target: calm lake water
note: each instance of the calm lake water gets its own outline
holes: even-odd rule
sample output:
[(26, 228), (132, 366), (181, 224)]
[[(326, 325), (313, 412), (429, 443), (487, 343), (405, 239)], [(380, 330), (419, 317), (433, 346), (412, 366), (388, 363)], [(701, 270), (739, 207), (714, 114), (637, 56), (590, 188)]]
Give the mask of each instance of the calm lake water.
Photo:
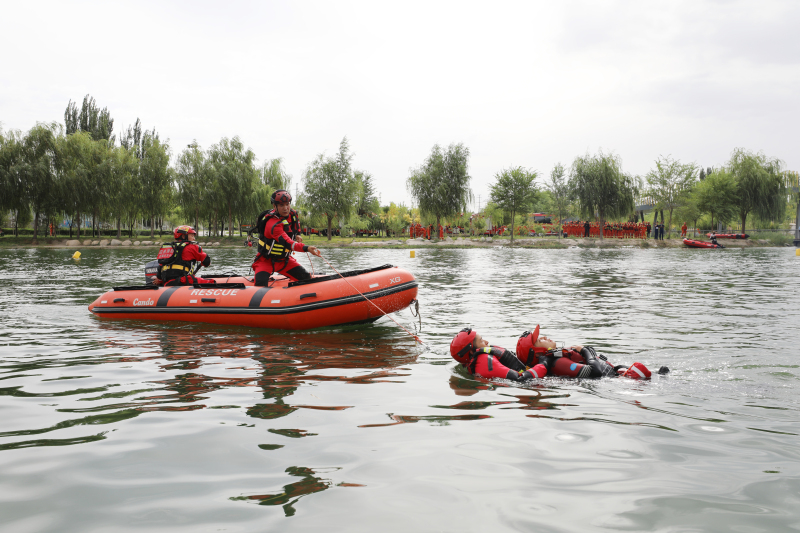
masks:
[[(715, 250), (454, 250), (418, 249), (414, 260), (407, 250), (331, 250), (324, 253), (339, 270), (393, 263), (414, 272), (420, 283), (423, 348), (387, 318), (368, 326), (309, 332), (285, 332), (205, 325), (104, 321), (93, 317), (85, 307), (110, 286), (142, 283), (143, 265), (155, 251), (86, 248), (79, 263), (70, 259), (73, 250), (0, 250), (0, 472), (0, 530), (5, 532), (292, 531), (783, 531), (800, 529), (799, 377), (800, 261), (793, 249)], [(625, 379), (570, 381), (553, 378), (522, 386), (475, 381), (458, 370), (448, 355), (449, 340), (461, 327), (472, 325), (493, 343), (513, 349), (520, 333), (539, 324), (549, 337), (566, 342), (591, 344), (617, 364), (640, 361), (653, 370), (667, 364), (673, 372), (644, 383)], [(246, 272), (253, 252), (243, 249), (212, 249), (213, 272)], [(420, 325), (407, 309), (394, 316), (413, 332)]]

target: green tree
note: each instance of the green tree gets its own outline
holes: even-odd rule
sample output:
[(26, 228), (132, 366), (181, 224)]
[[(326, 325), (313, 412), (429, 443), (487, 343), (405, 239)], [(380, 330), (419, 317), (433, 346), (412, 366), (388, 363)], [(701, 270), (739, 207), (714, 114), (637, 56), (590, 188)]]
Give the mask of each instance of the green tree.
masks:
[(291, 175), (285, 170), (282, 158), (275, 158), (265, 162), (259, 171), (259, 176), (261, 181), (269, 191), (270, 196), (275, 191), (280, 189), (289, 190), (292, 179)]
[(18, 131), (10, 131), (0, 135), (0, 208), (14, 211), (14, 235), (18, 237), (18, 228), (22, 213), (29, 211), (22, 170), (24, 165), (23, 152), (23, 135)]
[(358, 170), (354, 172), (354, 177), (357, 187), (357, 206), (356, 211), (359, 216), (368, 218), (378, 210), (379, 206), (378, 198), (376, 197), (373, 176), (367, 172)]
[(680, 220), (687, 221), (692, 221), (693, 225), (693, 236), (695, 236), (697, 226), (697, 222), (703, 214), (703, 210), (700, 208), (698, 200), (698, 189), (700, 182), (697, 182), (688, 189), (683, 191), (678, 202), (679, 206), (676, 211), (676, 215)]
[(141, 200), (142, 212), (150, 217), (150, 238), (154, 237), (155, 228), (157, 217), (166, 212), (169, 199), (168, 193), (171, 189), (171, 175), (168, 168), (169, 158), (169, 146), (161, 143), (157, 138), (150, 138), (139, 166), (139, 174), (141, 185)]
[(554, 167), (550, 174), (549, 180), (546, 183), (546, 188), (552, 198), (553, 204), (558, 215), (559, 223), (562, 221), (568, 210), (571, 197), (571, 193), (564, 166), (559, 162)]
[(56, 180), (54, 162), (55, 156), (56, 134), (59, 127), (55, 124), (38, 124), (23, 137), (21, 145), (22, 155), (19, 173), (24, 188), (26, 203), (33, 209), (34, 215), (33, 221), (34, 241), (38, 233), (40, 216), (54, 200), (56, 192)]
[(588, 155), (576, 158), (573, 163), (569, 182), (582, 214), (587, 217), (597, 217), (600, 227), (600, 237), (605, 238), (603, 229), (606, 221), (613, 218), (627, 217), (633, 210), (635, 206), (634, 198), (636, 191), (636, 186), (633, 178), (623, 173), (621, 167), (621, 159), (613, 154), (605, 154), (601, 151), (595, 156)]
[(108, 211), (110, 203), (110, 195), (113, 188), (113, 155), (110, 145), (106, 139), (92, 141), (91, 146), (89, 172), (89, 203), (92, 216), (92, 227), (93, 235), (99, 236), (100, 228), (100, 214)]
[(72, 227), (77, 225), (77, 235), (80, 239), (83, 214), (91, 208), (91, 200), (92, 196), (91, 185), (92, 158), (93, 144), (90, 134), (83, 132), (77, 132), (63, 137), (59, 137), (56, 148), (56, 170), (58, 177), (58, 190), (64, 206), (64, 210), (71, 217), (70, 228), (70, 237), (72, 237)]
[(511, 243), (514, 239), (515, 216), (518, 212), (526, 210), (531, 203), (536, 199), (537, 191), (534, 182), (537, 176), (536, 171), (529, 171), (520, 167), (513, 167), (505, 170), (495, 175), (495, 182), (491, 187), (490, 201), (511, 214)]
[(748, 215), (752, 213), (765, 220), (780, 220), (785, 216), (787, 191), (785, 180), (782, 174), (783, 163), (778, 159), (769, 158), (762, 153), (753, 153), (737, 147), (733, 152), (729, 165), (729, 170), (736, 182), (736, 192), (734, 201), (741, 224), (742, 234), (746, 231), (745, 225)]
[(250, 149), (246, 149), (238, 136), (231, 139), (224, 138), (217, 144), (212, 146), (209, 151), (209, 159), (215, 173), (215, 183), (227, 207), (229, 238), (233, 233), (233, 223), (234, 207), (239, 211), (245, 209), (249, 197), (252, 192), (252, 186), (256, 173), (254, 165), (255, 155)]
[(661, 210), (667, 210), (669, 214), (667, 228), (672, 228), (672, 219), (674, 210), (680, 206), (680, 202), (684, 197), (683, 193), (690, 188), (696, 181), (696, 166), (692, 164), (684, 164), (667, 156), (661, 156), (655, 163), (656, 167), (647, 174), (646, 179), (649, 187), (648, 194), (655, 202), (655, 208)]
[(505, 212), (499, 205), (490, 201), (484, 206), (482, 213), (483, 217), (489, 221), (484, 224), (484, 229), (489, 222), (493, 227), (498, 227), (503, 225), (505, 218)]
[(77, 104), (70, 100), (64, 114), (65, 121), (66, 133), (68, 135), (78, 132), (84, 132), (89, 133), (92, 139), (96, 141), (102, 139), (108, 141), (112, 146), (115, 142), (115, 138), (112, 134), (114, 121), (111, 117), (107, 108), (99, 109), (94, 98), (87, 94), (84, 98), (82, 104), (80, 112), (78, 111)]
[(732, 174), (725, 169), (720, 169), (710, 174), (701, 182), (696, 185), (694, 194), (698, 209), (702, 212), (710, 214), (712, 229), (715, 218), (720, 223), (726, 223), (735, 217), (736, 181)]
[(305, 203), (312, 213), (324, 215), (327, 221), (328, 241), (332, 236), (332, 222), (335, 217), (340, 217), (346, 220), (355, 208), (356, 183), (352, 171), (352, 156), (349, 151), (349, 145), (346, 137), (341, 141), (338, 155), (334, 158), (326, 158), (321, 154), (311, 162), (305, 172), (304, 179), (304, 197)]
[(431, 153), (422, 166), (415, 170), (406, 182), (409, 191), (418, 204), (422, 215), (436, 217), (437, 228), (441, 223), (441, 219), (452, 216), (466, 209), (473, 196), (469, 185), (471, 178), (468, 173), (468, 166), (469, 150), (461, 143), (450, 145), (444, 152), (438, 144), (433, 147)]
[(112, 149), (112, 179), (109, 185), (109, 196), (110, 210), (116, 223), (117, 233), (117, 238), (121, 238), (121, 223), (123, 219), (132, 220), (126, 218), (130, 209), (129, 204), (137, 204), (141, 193), (136, 187), (138, 180), (138, 160), (132, 151), (121, 146)]
[(209, 189), (212, 184), (209, 170), (209, 164), (205, 154), (199, 147), (195, 141), (180, 153), (177, 159), (175, 169), (176, 186), (178, 191), (177, 198), (178, 205), (182, 208), (185, 214), (193, 217), (195, 230), (199, 228), (201, 210), (209, 193)]

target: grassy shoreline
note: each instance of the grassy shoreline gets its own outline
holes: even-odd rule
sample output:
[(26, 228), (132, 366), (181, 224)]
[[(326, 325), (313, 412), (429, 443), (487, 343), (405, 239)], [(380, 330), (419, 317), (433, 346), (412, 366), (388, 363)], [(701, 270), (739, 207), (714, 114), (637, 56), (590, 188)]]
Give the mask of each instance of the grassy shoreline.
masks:
[[(336, 248), (386, 248), (393, 249), (456, 248), (492, 248), (513, 246), (509, 237), (496, 237), (489, 239), (462, 237), (440, 241), (423, 241), (404, 238), (372, 237), (356, 238), (334, 237), (329, 242), (326, 237), (306, 236), (303, 242), (323, 249)], [(552, 237), (521, 237), (514, 240), (513, 247), (520, 248), (554, 249), (581, 248), (685, 248), (681, 239), (677, 238), (658, 241), (652, 239), (576, 238), (559, 239)], [(32, 237), (21, 237), (5, 236), (0, 239), (0, 249), (23, 248), (73, 248), (77, 249), (96, 248), (156, 248), (163, 242), (169, 242), (168, 236), (155, 237), (151, 244), (104, 246), (97, 244), (67, 246), (67, 238), (39, 238), (35, 244)], [(793, 236), (784, 234), (771, 234), (743, 240), (721, 239), (721, 243), (730, 248), (777, 247), (792, 246)], [(243, 247), (244, 239), (239, 237), (227, 238), (214, 238), (200, 237), (199, 243), (207, 248), (226, 247)], [(82, 238), (81, 243), (88, 240), (97, 242), (104, 240)], [(704, 237), (697, 236), (697, 240), (708, 240)]]

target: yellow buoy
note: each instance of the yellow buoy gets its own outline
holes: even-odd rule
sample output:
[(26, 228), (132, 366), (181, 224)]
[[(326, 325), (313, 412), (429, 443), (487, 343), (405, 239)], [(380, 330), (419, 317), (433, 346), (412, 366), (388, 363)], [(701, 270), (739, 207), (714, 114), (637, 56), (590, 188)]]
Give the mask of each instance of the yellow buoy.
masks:
[(800, 248), (797, 248), (796, 251), (796, 256), (800, 256)]
[(415, 252), (416, 251), (412, 250), (410, 252), (410, 258), (415, 258)]
[(81, 252), (77, 251), (73, 254), (72, 258), (75, 259), (80, 259), (81, 255)]

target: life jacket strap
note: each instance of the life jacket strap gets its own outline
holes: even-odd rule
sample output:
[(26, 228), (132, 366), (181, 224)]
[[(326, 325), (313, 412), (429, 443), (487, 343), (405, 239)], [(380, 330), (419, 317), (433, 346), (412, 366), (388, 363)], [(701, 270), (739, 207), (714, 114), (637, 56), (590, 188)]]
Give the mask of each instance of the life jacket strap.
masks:
[(186, 267), (182, 265), (176, 265), (172, 264), (174, 265), (168, 265), (163, 267), (162, 270), (180, 270), (189, 272), (192, 270), (191, 267)]

